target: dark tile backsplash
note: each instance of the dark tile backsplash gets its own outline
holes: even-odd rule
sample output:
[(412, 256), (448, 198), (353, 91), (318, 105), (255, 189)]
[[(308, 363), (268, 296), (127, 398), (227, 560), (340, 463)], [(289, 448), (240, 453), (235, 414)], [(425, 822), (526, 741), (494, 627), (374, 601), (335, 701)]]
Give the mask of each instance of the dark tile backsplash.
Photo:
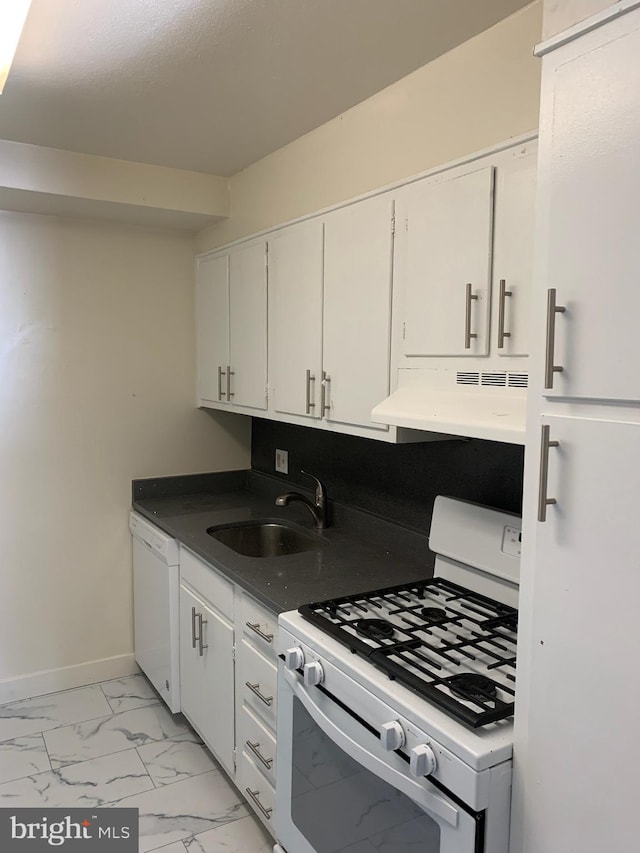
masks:
[[(398, 445), (255, 418), (252, 429), (252, 468), (311, 489), (313, 482), (299, 473), (300, 469), (309, 471), (324, 481), (330, 499), (362, 509), (421, 532), (428, 532), (435, 496), (441, 494), (473, 501), (516, 513), (521, 513), (522, 498), (524, 447), (473, 439)], [(288, 450), (289, 474), (285, 476), (274, 473), (275, 448)]]

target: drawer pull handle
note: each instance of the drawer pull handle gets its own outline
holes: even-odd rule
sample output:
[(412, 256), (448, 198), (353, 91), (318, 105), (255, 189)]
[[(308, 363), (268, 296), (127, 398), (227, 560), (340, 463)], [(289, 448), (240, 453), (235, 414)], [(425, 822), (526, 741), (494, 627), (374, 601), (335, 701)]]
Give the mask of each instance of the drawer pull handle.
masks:
[(199, 628), (198, 640), (199, 648), (199, 656), (203, 656), (204, 650), (208, 648), (208, 644), (203, 644), (203, 625), (207, 625), (207, 620), (203, 620), (202, 614), (198, 614)]
[(505, 345), (505, 338), (511, 337), (511, 333), (506, 331), (505, 330), (505, 305), (506, 297), (511, 297), (514, 293), (510, 290), (506, 290), (506, 280), (502, 278), (499, 282), (498, 325), (498, 343), (497, 345), (499, 349), (504, 349)]
[(565, 313), (566, 307), (557, 305), (557, 292), (555, 288), (548, 289), (546, 328), (545, 355), (545, 379), (544, 386), (545, 390), (553, 389), (554, 373), (559, 373), (563, 372), (564, 368), (554, 364), (555, 356), (555, 342), (556, 314), (561, 313)]
[(246, 741), (246, 745), (254, 755), (267, 769), (271, 769), (273, 762), (273, 758), (265, 758), (259, 750), (260, 743), (253, 743), (247, 739)]
[(246, 685), (262, 702), (268, 706), (272, 706), (274, 696), (267, 697), (262, 694), (259, 689), (259, 683), (253, 684), (247, 681)]
[(467, 283), (465, 293), (465, 349), (471, 349), (471, 340), (478, 337), (477, 333), (471, 332), (472, 312), (472, 301), (479, 299), (478, 295), (472, 293), (472, 283)]
[(305, 403), (305, 414), (311, 414), (311, 409), (315, 407), (315, 403), (312, 399), (311, 390), (311, 383), (314, 383), (314, 397), (315, 395), (315, 375), (311, 374), (311, 370), (306, 370), (306, 380)]
[(231, 377), (235, 376), (235, 372), (231, 370), (231, 366), (227, 365), (226, 369), (227, 383), (226, 396), (227, 402), (231, 402), (231, 398), (235, 396), (235, 393), (231, 391)]
[(267, 634), (263, 633), (260, 629), (259, 623), (251, 623), (247, 620), (246, 626), (253, 630), (257, 634), (268, 643), (272, 643), (274, 635), (272, 634)]
[(329, 389), (331, 378), (325, 371), (322, 371), (321, 390), (321, 417), (325, 417), (325, 412), (330, 412), (331, 408), (331, 404), (329, 400)]
[(270, 807), (266, 809), (258, 799), (259, 791), (252, 791), (248, 786), (245, 790), (247, 794), (267, 820), (270, 820), (273, 809)]
[(218, 381), (218, 400), (223, 402), (224, 398), (224, 393), (222, 389), (222, 377), (225, 376), (226, 378), (226, 371), (222, 370), (222, 366), (218, 366), (218, 371), (217, 375)]
[(197, 639), (196, 632), (196, 611), (195, 607), (191, 607), (191, 621), (192, 643), (192, 648), (196, 648)]
[(559, 441), (550, 439), (550, 425), (546, 424), (542, 426), (541, 435), (540, 460), (539, 483), (538, 508), (538, 521), (544, 523), (547, 516), (547, 506), (557, 504), (556, 498), (551, 498), (547, 497), (548, 481), (549, 455), (549, 449), (555, 447), (559, 447)]

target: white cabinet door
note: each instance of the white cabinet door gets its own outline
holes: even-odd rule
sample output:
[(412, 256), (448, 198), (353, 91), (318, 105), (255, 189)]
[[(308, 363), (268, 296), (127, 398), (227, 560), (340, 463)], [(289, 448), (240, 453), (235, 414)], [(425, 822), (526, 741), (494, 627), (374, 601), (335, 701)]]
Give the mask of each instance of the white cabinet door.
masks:
[(389, 394), (392, 255), (393, 238), (392, 233), (393, 199), (385, 194), (335, 211), (325, 218), (323, 367), (326, 374), (325, 416), (332, 421), (384, 430), (389, 427), (371, 422), (371, 409)]
[(537, 156), (534, 151), (496, 167), (494, 232), (492, 329), (494, 335), (491, 347), (501, 356), (514, 356), (527, 355), (529, 351), (529, 319), (531, 311), (534, 237), (535, 221)]
[(197, 391), (198, 401), (226, 402), (226, 374), (229, 357), (229, 327), (228, 256), (219, 256), (212, 258), (202, 258), (198, 259), (196, 282), (196, 330), (197, 352)]
[[(235, 772), (233, 756), (234, 742), (234, 679), (233, 656), (233, 627), (189, 590), (180, 586), (180, 647), (182, 711), (195, 727), (209, 748), (232, 776)], [(202, 619), (202, 655), (199, 641), (193, 639), (200, 634), (200, 615)]]
[(283, 229), (269, 240), (269, 322), (270, 356), (269, 383), (273, 407), (276, 412), (320, 418), (320, 387), (322, 363), (323, 228), (323, 223), (317, 219)]
[(640, 13), (633, 12), (587, 35), (545, 60), (543, 102), (549, 109), (540, 116), (547, 129), (539, 163), (549, 170), (545, 185), (550, 187), (541, 207), (539, 241), (547, 246), (546, 265), (540, 278), (557, 291), (557, 303), (567, 309), (555, 318), (555, 364), (564, 370), (553, 375), (553, 389), (544, 392), (549, 396), (640, 401), (640, 383), (637, 372), (640, 305), (640, 255), (638, 251), (640, 180), (638, 149), (640, 127)]
[(266, 243), (260, 242), (231, 251), (229, 258), (229, 307), (230, 329), (230, 360), (231, 374), (228, 378), (232, 404), (260, 409), (265, 409), (267, 405), (266, 393), (267, 375), (267, 296)]
[(407, 228), (406, 287), (403, 321), (403, 351), (405, 356), (438, 356), (487, 355), (489, 342), (490, 276), (493, 192), (493, 167), (488, 167), (458, 177), (441, 180), (427, 179), (407, 188), (399, 202), (399, 222)]
[(640, 493), (640, 424), (543, 416), (542, 423), (550, 425), (550, 439), (560, 444), (550, 449), (548, 495), (558, 501), (547, 509), (547, 521), (536, 525), (534, 601), (526, 609), (533, 613), (529, 698), (520, 713), (529, 714), (526, 774), (532, 787), (526, 789), (525, 849), (537, 853), (627, 851), (637, 849), (637, 769), (640, 764), (638, 733), (638, 701), (640, 693), (636, 631), (640, 593), (640, 526), (638, 522), (638, 500)]

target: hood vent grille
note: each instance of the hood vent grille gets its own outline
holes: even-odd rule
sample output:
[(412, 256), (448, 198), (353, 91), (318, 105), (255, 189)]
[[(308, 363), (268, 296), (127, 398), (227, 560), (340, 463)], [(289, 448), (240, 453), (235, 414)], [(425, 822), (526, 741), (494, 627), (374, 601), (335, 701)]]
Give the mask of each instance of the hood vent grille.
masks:
[(498, 371), (458, 371), (456, 374), (456, 384), (468, 386), (504, 387), (515, 388), (528, 388), (528, 374), (524, 373), (514, 373)]
[(508, 383), (509, 387), (524, 388), (528, 388), (528, 374), (518, 373), (508, 373)]
[(482, 386), (503, 387), (507, 386), (507, 374), (504, 372), (483, 372), (481, 382)]
[(476, 372), (470, 371), (472, 372), (457, 372), (457, 381), (456, 379), (458, 385), (476, 385), (476, 386), (480, 384), (480, 376), (479, 372), (475, 371)]

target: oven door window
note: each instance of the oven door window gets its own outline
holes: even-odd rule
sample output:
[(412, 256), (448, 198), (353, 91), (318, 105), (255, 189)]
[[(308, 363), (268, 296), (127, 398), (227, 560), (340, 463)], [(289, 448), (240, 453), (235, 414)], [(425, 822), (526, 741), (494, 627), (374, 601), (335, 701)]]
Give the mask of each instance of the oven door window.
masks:
[(475, 853), (477, 849), (477, 823), (474, 817), (459, 809), (455, 821), (443, 821), (351, 757), (326, 734), (296, 697), (292, 697), (291, 781), (290, 818), (296, 829), (316, 853), (412, 853)]

